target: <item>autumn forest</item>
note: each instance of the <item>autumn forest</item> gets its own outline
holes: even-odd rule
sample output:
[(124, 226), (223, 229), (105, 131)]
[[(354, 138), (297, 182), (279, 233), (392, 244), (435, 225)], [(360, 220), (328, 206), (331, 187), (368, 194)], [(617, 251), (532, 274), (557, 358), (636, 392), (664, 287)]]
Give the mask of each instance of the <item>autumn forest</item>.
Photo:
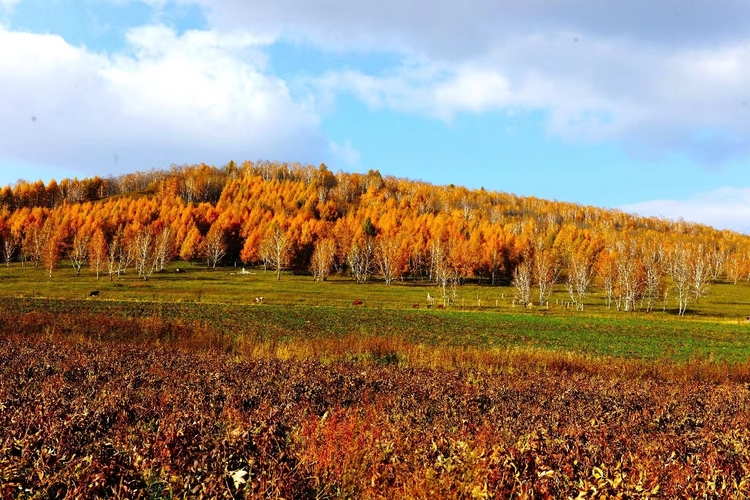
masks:
[(223, 166), (174, 166), (167, 170), (134, 173), (116, 177), (29, 183), (22, 180), (0, 191), (0, 241), (3, 261), (44, 268), (51, 277), (64, 258), (77, 270), (113, 280), (131, 267), (144, 281), (175, 259), (211, 266), (261, 265), (277, 272), (308, 273), (319, 282), (332, 273), (349, 276), (358, 283), (376, 279), (389, 286), (393, 280), (415, 279), (435, 282), (441, 291), (437, 299), (447, 308), (455, 300), (457, 288), (468, 280), (480, 283), (513, 285), (517, 303), (522, 306), (545, 305), (554, 284), (564, 284), (574, 308), (583, 309), (586, 296), (595, 288), (605, 295), (608, 308), (625, 311), (672, 307), (682, 316), (691, 303), (707, 293), (710, 282), (722, 278), (734, 283), (750, 279), (750, 237), (729, 231), (721, 231), (693, 223), (635, 216), (618, 211), (463, 187), (445, 186), (381, 175), (377, 170), (365, 174), (332, 172), (323, 164), (318, 167), (262, 161)]

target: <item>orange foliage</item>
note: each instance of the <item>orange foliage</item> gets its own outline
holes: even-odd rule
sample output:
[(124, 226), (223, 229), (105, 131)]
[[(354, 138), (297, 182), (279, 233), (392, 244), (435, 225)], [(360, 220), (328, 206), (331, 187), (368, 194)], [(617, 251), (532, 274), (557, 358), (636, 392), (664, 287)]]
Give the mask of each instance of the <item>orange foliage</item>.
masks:
[(40, 230), (48, 219), (55, 219), (60, 252), (68, 251), (77, 232), (93, 235), (99, 229), (109, 244), (114, 234), (132, 234), (149, 225), (159, 232), (169, 227), (173, 249), (183, 260), (197, 260), (209, 229), (217, 222), (225, 229), (226, 261), (260, 262), (260, 244), (274, 225), (285, 228), (291, 241), (289, 265), (300, 271), (309, 270), (316, 243), (327, 238), (335, 243), (334, 269), (346, 271), (352, 245), (359, 251), (364, 243), (363, 226), (368, 218), (375, 231), (368, 245), (377, 250), (369, 272), (390, 280), (398, 276), (434, 277), (436, 256), (447, 266), (445, 271), (462, 284), (467, 278), (507, 283), (524, 255), (532, 256), (537, 248), (551, 251), (566, 266), (574, 257), (596, 263), (600, 271), (609, 257), (617, 261), (619, 244), (629, 247), (627, 258), (638, 259), (655, 252), (645, 249), (656, 244), (662, 251), (657, 255), (669, 255), (669, 248), (680, 242), (704, 249), (714, 278), (721, 274), (735, 282), (750, 274), (750, 237), (687, 222), (633, 216), (617, 211), (497, 192), (431, 184), (381, 175), (377, 170), (365, 174), (331, 173), (324, 164), (318, 167), (266, 162), (231, 163), (220, 168), (205, 165), (175, 166), (163, 171), (138, 172), (109, 179), (94, 178), (32, 183), (21, 181), (0, 191), (0, 226), (20, 243), (16, 258), (42, 263)]

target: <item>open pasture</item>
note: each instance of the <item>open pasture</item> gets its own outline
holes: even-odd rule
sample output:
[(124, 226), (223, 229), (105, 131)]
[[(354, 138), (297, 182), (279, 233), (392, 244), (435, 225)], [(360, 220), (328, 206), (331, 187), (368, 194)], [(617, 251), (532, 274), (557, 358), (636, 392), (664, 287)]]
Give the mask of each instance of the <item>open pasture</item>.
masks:
[[(427, 293), (435, 299), (435, 307), (442, 303), (441, 290), (426, 278), (393, 281), (390, 287), (377, 278), (358, 284), (350, 277), (334, 275), (324, 282), (316, 282), (311, 276), (283, 273), (281, 281), (277, 281), (275, 273), (261, 268), (223, 267), (208, 269), (203, 266), (174, 262), (163, 272), (153, 274), (148, 281), (140, 280), (132, 270), (111, 282), (105, 274), (97, 280), (90, 270), (84, 269), (78, 277), (71, 266), (63, 262), (50, 279), (44, 270), (14, 263), (9, 267), (0, 266), (0, 297), (40, 297), (74, 299), (86, 298), (92, 290), (99, 290), (103, 300), (251, 304), (257, 296), (264, 296), (264, 302), (279, 305), (294, 305), (348, 307), (356, 300), (362, 300), (365, 308), (398, 309), (427, 308)], [(671, 295), (665, 303), (659, 301), (649, 315), (638, 311), (625, 315), (606, 308), (604, 296), (597, 290), (587, 296), (583, 314), (565, 306), (571, 300), (563, 284), (556, 285), (549, 299), (549, 307), (536, 305), (528, 312), (515, 305), (514, 287), (508, 286), (492, 286), (485, 280), (471, 280), (458, 288), (455, 303), (447, 308), (454, 311), (483, 311), (581, 316), (620, 316), (675, 319), (677, 304)], [(690, 304), (686, 319), (705, 319), (711, 321), (745, 322), (750, 314), (750, 285), (742, 281), (736, 285), (721, 281), (712, 285), (708, 296)]]
[[(440, 290), (428, 281), (396, 281), (389, 288), (377, 279), (360, 285), (340, 276), (318, 284), (308, 276), (284, 275), (278, 282), (273, 272), (232, 267), (212, 269), (190, 266), (178, 274), (174, 263), (168, 271), (154, 274), (147, 282), (128, 273), (111, 282), (106, 276), (98, 280), (85, 271), (77, 277), (69, 267), (62, 267), (49, 279), (43, 271), (17, 265), (0, 269), (0, 298), (10, 312), (52, 312), (62, 319), (86, 314), (133, 317), (160, 316), (202, 322), (233, 341), (274, 342), (288, 343), (306, 339), (357, 337), (394, 337), (416, 345), (487, 349), (517, 348), (571, 352), (587, 355), (682, 361), (698, 359), (743, 363), (750, 355), (750, 285), (719, 283), (712, 286), (712, 293), (693, 306), (688, 316), (679, 318), (673, 308), (658, 308), (652, 312), (617, 312), (604, 306), (604, 298), (592, 293), (583, 312), (565, 306), (567, 295), (561, 286), (551, 296), (548, 307), (535, 307), (529, 311), (514, 305), (513, 287), (469, 283), (459, 288), (455, 305), (438, 310)], [(427, 293), (435, 297), (435, 307), (427, 309)], [(99, 291), (98, 296), (89, 297), (92, 291)], [(254, 301), (263, 296), (262, 305)]]

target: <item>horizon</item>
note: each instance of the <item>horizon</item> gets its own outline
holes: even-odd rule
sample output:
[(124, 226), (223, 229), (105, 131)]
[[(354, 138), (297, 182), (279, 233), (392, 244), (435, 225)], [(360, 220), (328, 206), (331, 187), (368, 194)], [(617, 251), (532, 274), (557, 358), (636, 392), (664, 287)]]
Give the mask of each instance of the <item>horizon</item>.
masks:
[(411, 0), (397, 4), (385, 1), (362, 5), (339, 2), (238, 2), (234, 0), (116, 0), (48, 3), (41, 0), (0, 0), (0, 89), (7, 98), (0, 102), (0, 186), (16, 182), (111, 175), (168, 168), (173, 164), (225, 165), (230, 159), (273, 158), (282, 163), (327, 164), (332, 171), (363, 172), (370, 170), (438, 185), (452, 184), (624, 211), (642, 216), (691, 221), (750, 235), (750, 39), (745, 28), (750, 19), (750, 5), (736, 0), (717, 5), (706, 1), (685, 5), (675, 0), (653, 6), (644, 2), (607, 6), (592, 3), (569, 8), (548, 1), (526, 6), (498, 5), (475, 0), (462, 7)]

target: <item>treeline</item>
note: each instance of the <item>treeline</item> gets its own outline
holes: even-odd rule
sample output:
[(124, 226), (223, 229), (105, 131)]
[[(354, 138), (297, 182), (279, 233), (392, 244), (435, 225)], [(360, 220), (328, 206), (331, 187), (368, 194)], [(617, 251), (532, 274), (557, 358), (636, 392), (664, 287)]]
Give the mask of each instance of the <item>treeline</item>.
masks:
[(169, 178), (177, 179), (180, 194), (186, 202), (217, 202), (232, 170), (226, 168), (218, 169), (205, 165), (198, 166), (173, 166), (168, 170), (153, 170), (146, 172), (138, 172), (105, 178), (95, 177), (83, 179), (64, 179), (60, 182), (53, 180), (46, 184), (42, 181), (30, 182), (21, 179), (14, 186), (7, 186), (0, 190), (0, 207), (12, 211), (24, 208), (57, 208), (68, 204), (92, 202), (115, 196), (148, 191), (159, 185)]
[(633, 216), (620, 211), (453, 186), (441, 186), (369, 172), (365, 174), (332, 172), (326, 167), (262, 161), (216, 167), (201, 164), (115, 177), (14, 184), (3, 189), (0, 196), (0, 240), (3, 260), (45, 267), (50, 276), (63, 258), (70, 261), (79, 274), (84, 267), (113, 279), (132, 266), (144, 280), (176, 258), (214, 267), (224, 262), (267, 266), (280, 274), (285, 269), (309, 273), (318, 281), (333, 273), (349, 275), (359, 283), (377, 276), (387, 284), (400, 279), (424, 279), (438, 283), (445, 305), (456, 299), (456, 289), (468, 279), (494, 284), (514, 284), (519, 305), (545, 304), (554, 283), (564, 282), (575, 307), (580, 308), (594, 286), (605, 292), (608, 306), (625, 311), (658, 307), (674, 299), (680, 313), (706, 293), (710, 282), (723, 278), (736, 282), (750, 279), (750, 237), (687, 222)]

